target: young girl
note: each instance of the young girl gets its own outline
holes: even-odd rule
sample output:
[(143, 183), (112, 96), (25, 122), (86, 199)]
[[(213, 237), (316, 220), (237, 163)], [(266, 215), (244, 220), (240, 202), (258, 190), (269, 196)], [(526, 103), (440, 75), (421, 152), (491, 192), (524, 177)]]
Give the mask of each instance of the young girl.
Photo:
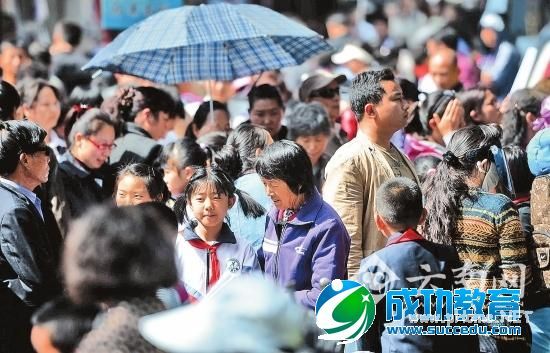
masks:
[(214, 284), (220, 280), (232, 276), (260, 269), (256, 254), (253, 249), (248, 243), (236, 238), (234, 234), (224, 221), (228, 211), (236, 201), (236, 194), (246, 214), (262, 214), (266, 211), (245, 193), (238, 190), (225, 172), (218, 168), (213, 168), (198, 168), (188, 184), (184, 192), (178, 199), (174, 208), (179, 222), (184, 224), (176, 239), (176, 256), (180, 280), (184, 285), (192, 301), (201, 299)]
[(123, 168), (118, 174), (115, 186), (115, 201), (117, 206), (127, 206), (136, 205), (147, 202), (158, 202), (165, 203), (168, 201), (170, 194), (161, 174), (153, 168), (145, 164), (139, 163), (134, 163)]
[(184, 192), (185, 188), (195, 171), (196, 167), (206, 167), (207, 154), (195, 141), (189, 138), (183, 138), (171, 143), (164, 147), (161, 157), (161, 161), (164, 172), (164, 180), (173, 198), (176, 198)]

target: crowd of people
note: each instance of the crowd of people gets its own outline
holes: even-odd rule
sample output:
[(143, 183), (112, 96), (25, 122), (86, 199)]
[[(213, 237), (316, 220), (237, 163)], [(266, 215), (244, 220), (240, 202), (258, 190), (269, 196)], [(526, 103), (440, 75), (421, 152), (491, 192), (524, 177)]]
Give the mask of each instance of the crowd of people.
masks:
[[(169, 309), (194, 308), (210, 320), (227, 320), (227, 331), (249, 326), (250, 343), (240, 334), (243, 344), (226, 345), (237, 352), (338, 350), (316, 345), (309, 322), (321, 290), (334, 279), (354, 279), (364, 284), (377, 299), (377, 318), (367, 334), (345, 350), (380, 352), (550, 352), (550, 133), (550, 67), (535, 87), (511, 90), (522, 57), (505, 35), (505, 22), (499, 14), (484, 12), (475, 40), (456, 28), (456, 17), (424, 40), (412, 76), (391, 57), (408, 37), (393, 23), (401, 18), (406, 29), (427, 21), (414, 1), (406, 1), (408, 13), (395, 14), (390, 6), (373, 11), (352, 26), (349, 14), (336, 13), (327, 18), (327, 30), (335, 52), (312, 59), (294, 71), (273, 71), (235, 82), (213, 82), (210, 96), (205, 96), (201, 84), (185, 83), (172, 88), (123, 74), (93, 76), (79, 69), (88, 60), (78, 49), (83, 30), (74, 23), (63, 21), (55, 26), (49, 48), (4, 39), (0, 45), (0, 309), (0, 353), (49, 352), (161, 352), (165, 348), (159, 330), (139, 331), (141, 318)], [(521, 335), (426, 336), (388, 335), (383, 296), (391, 289), (430, 287), (448, 289), (521, 289)], [(271, 283), (242, 282), (260, 295), (272, 292), (279, 316), (266, 308), (271, 304), (263, 297), (250, 313), (228, 288), (226, 315), (202, 307), (222, 305), (211, 297), (237, 278), (259, 275)], [(172, 337), (187, 340), (181, 351), (201, 351), (196, 347), (220, 347), (225, 338), (197, 329), (197, 333)], [(175, 322), (183, 331), (205, 323), (187, 314), (187, 321)], [(293, 304), (305, 313), (298, 318), (287, 310)], [(292, 87), (298, 71), (307, 72)], [(242, 301), (256, 300), (245, 292)], [(449, 5), (458, 15), (462, 7)], [(442, 18), (450, 8), (439, 8)]]

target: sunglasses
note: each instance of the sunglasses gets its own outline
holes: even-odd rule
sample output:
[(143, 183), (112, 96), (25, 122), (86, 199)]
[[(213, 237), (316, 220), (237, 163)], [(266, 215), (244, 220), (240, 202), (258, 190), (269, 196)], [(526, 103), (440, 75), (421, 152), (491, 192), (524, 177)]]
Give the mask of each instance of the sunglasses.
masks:
[(339, 87), (333, 88), (326, 87), (313, 91), (310, 95), (311, 98), (319, 97), (324, 98), (334, 98), (336, 95), (340, 95), (340, 89)]

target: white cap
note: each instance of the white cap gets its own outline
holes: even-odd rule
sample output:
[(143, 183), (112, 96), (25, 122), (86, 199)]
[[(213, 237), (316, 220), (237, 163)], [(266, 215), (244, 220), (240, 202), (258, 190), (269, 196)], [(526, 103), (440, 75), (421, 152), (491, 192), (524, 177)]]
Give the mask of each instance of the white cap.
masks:
[(211, 290), (207, 296), (197, 303), (143, 317), (139, 322), (139, 330), (145, 339), (162, 350), (171, 353), (243, 352), (272, 353), (284, 347), (296, 349), (303, 345), (304, 327), (307, 312), (296, 303), (289, 293), (264, 276), (243, 275), (235, 277), (222, 277)]
[(368, 52), (361, 48), (355, 45), (351, 44), (346, 44), (341, 51), (338, 52), (331, 56), (332, 62), (338, 65), (344, 64), (352, 60), (358, 60), (366, 64), (370, 64), (373, 63), (373, 58)]
[(484, 13), (481, 18), (479, 23), (482, 28), (490, 28), (498, 32), (499, 32), (503, 31), (505, 26), (504, 22), (501, 17), (497, 14), (491, 13)]

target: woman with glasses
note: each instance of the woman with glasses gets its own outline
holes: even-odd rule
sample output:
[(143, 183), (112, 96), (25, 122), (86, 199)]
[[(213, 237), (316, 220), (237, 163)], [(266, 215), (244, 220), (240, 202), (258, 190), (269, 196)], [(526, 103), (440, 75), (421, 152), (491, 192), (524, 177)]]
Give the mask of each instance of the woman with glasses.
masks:
[(51, 189), (55, 190), (52, 200), (52, 205), (57, 206), (61, 212), (56, 212), (59, 226), (64, 234), (68, 230), (67, 226), (70, 222), (84, 213), (89, 207), (105, 200), (108, 196), (103, 190), (103, 177), (99, 172), (100, 168), (106, 163), (115, 145), (115, 122), (111, 120), (108, 114), (94, 107), (85, 113), (73, 124), (67, 142), (69, 147), (68, 151), (64, 154), (58, 168), (57, 187)]

